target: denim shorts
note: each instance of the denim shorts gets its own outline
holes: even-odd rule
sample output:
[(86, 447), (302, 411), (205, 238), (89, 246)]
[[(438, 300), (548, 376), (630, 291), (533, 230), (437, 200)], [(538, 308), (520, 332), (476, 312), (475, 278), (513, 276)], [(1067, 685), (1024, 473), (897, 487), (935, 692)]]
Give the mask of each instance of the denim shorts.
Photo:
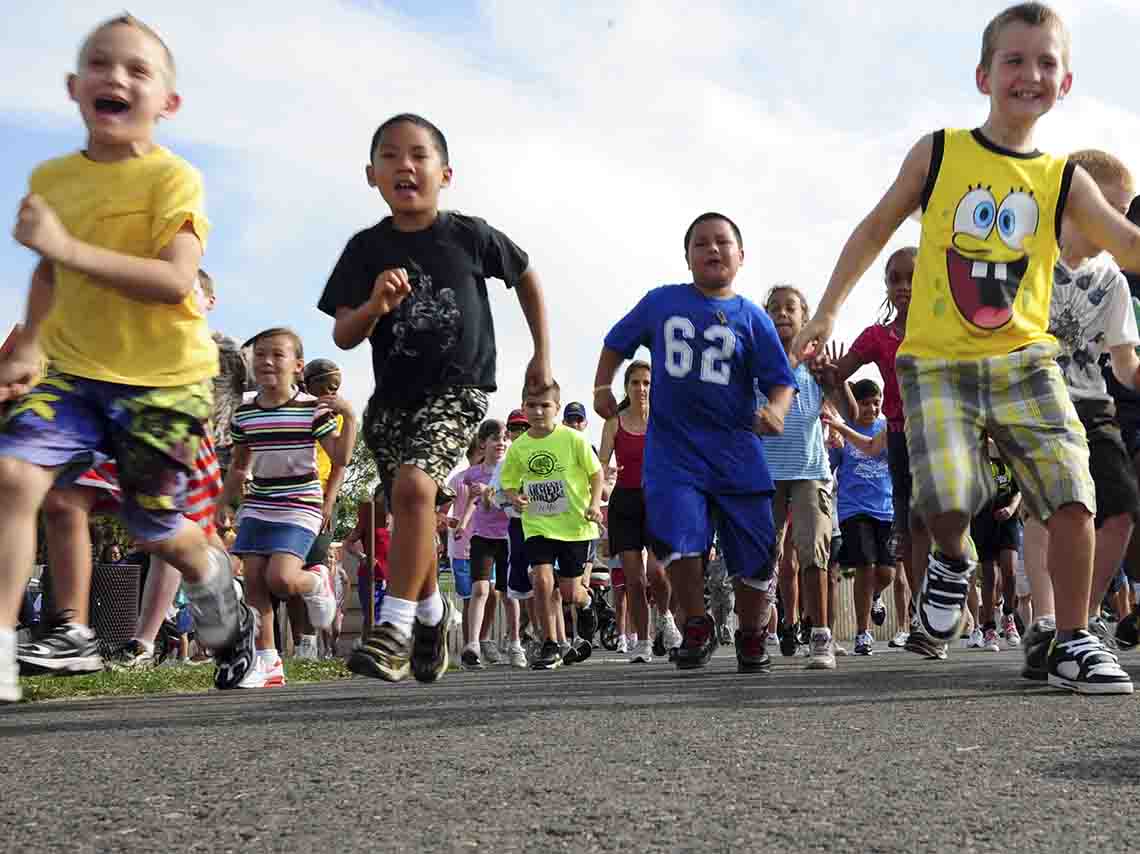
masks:
[(461, 599), (466, 600), (471, 598), (472, 592), (472, 579), (469, 559), (452, 558), (451, 563), (451, 569), (454, 580), (456, 594)]
[(285, 553), (293, 555), (304, 561), (309, 552), (316, 537), (316, 533), (299, 525), (271, 522), (254, 517), (239, 518), (237, 537), (230, 552), (239, 556), (249, 554), (266, 556), (279, 553)]

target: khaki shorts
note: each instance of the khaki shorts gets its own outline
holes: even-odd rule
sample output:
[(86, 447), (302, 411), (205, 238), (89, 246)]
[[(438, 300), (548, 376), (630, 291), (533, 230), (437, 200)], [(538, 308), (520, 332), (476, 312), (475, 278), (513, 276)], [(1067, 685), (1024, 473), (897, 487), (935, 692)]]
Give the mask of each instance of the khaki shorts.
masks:
[(982, 433), (992, 437), (1018, 484), (1029, 513), (1044, 521), (1066, 504), (1077, 503), (1096, 513), (1095, 487), (1089, 472), (1089, 452), (1086, 435), (1054, 358), (1058, 351), (1056, 345), (1036, 344), (1005, 356), (966, 361), (897, 357), (896, 366), (906, 419), (906, 431), (913, 481), (912, 508), (925, 518), (948, 512), (960, 512), (972, 519), (993, 496), (995, 490)]
[(800, 568), (805, 569), (811, 567), (825, 568), (829, 565), (832, 528), (832, 499), (830, 482), (823, 480), (789, 480), (775, 482), (772, 510), (775, 528), (777, 533), (775, 565), (779, 566), (783, 550), (785, 530), (790, 513), (792, 521), (792, 540)]

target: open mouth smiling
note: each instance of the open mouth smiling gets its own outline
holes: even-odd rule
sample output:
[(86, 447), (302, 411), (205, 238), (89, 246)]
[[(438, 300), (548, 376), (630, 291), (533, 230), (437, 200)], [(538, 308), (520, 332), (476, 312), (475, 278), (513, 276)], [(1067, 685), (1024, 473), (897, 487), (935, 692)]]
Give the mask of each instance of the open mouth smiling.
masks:
[(130, 110), (130, 105), (126, 100), (114, 97), (100, 97), (95, 99), (94, 106), (96, 113), (102, 115), (117, 115), (125, 113)]
[(968, 322), (982, 329), (995, 330), (1009, 322), (1013, 313), (1013, 303), (1028, 267), (1028, 258), (1024, 257), (1008, 263), (999, 263), (970, 259), (952, 249), (947, 251), (947, 268), (951, 293), (959, 311)]

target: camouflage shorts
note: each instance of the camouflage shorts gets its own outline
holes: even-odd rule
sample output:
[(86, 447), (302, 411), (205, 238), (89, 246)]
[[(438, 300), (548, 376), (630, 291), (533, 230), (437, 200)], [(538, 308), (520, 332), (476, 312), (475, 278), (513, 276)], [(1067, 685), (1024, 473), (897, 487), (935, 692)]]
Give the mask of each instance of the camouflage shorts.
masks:
[(367, 406), (363, 421), (363, 438), (376, 462), (378, 474), (389, 498), (399, 467), (409, 465), (421, 469), (438, 485), (437, 503), (442, 504), (453, 499), (454, 495), (446, 486), (446, 481), (465, 453), (488, 409), (488, 395), (481, 390), (469, 388), (453, 388), (432, 395), (416, 409), (403, 409), (380, 405), (373, 399)]

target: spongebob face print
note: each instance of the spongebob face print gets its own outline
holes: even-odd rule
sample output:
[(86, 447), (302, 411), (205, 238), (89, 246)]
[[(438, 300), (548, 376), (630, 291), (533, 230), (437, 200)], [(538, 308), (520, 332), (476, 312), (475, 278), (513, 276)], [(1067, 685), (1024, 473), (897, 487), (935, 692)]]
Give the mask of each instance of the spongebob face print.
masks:
[(951, 294), (960, 313), (969, 323), (983, 330), (996, 330), (1007, 324), (1013, 316), (1014, 305), (1022, 279), (1026, 273), (1040, 219), (1040, 210), (1032, 192), (1015, 187), (1002, 194), (995, 193), (992, 186), (971, 185), (958, 204), (954, 215), (952, 245), (947, 251), (947, 271)]

